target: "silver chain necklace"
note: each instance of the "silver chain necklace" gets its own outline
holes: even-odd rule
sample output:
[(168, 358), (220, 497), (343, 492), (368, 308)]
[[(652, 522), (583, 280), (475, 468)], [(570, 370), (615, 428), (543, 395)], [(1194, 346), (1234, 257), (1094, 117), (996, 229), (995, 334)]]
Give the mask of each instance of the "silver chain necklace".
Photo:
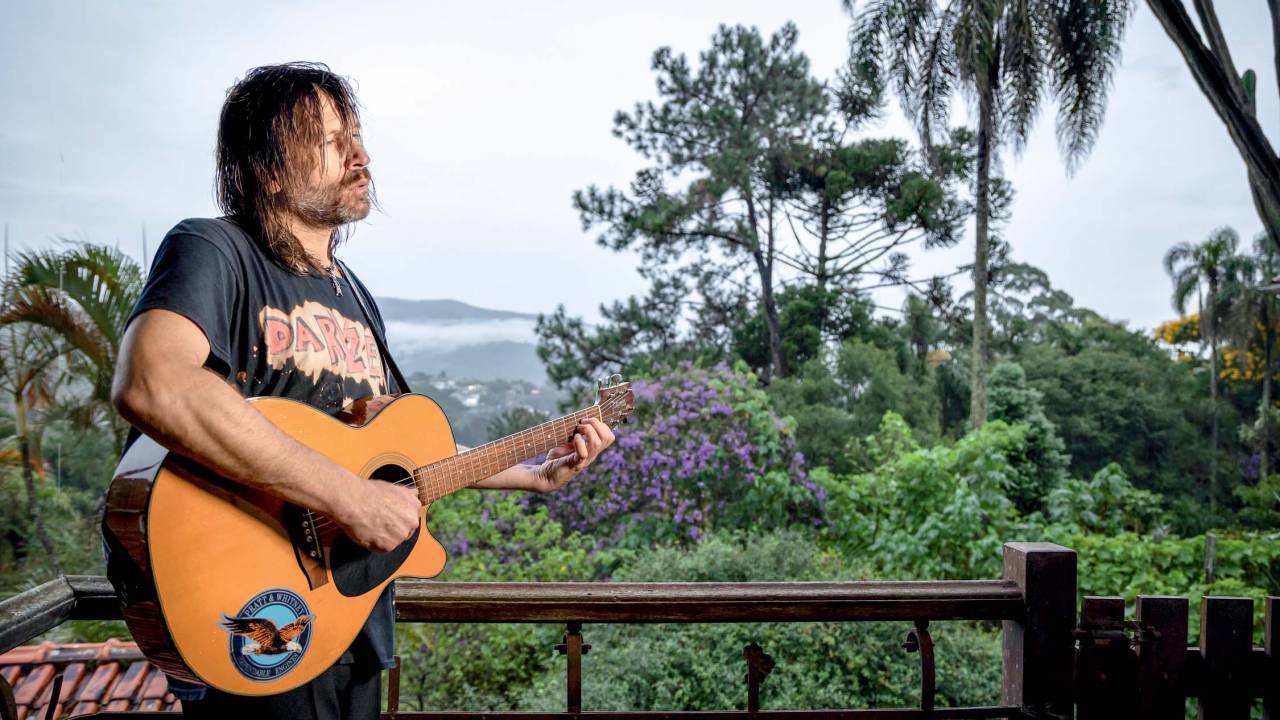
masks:
[(331, 281), (336, 297), (342, 297), (342, 291), (338, 281), (337, 265), (336, 263), (324, 269)]

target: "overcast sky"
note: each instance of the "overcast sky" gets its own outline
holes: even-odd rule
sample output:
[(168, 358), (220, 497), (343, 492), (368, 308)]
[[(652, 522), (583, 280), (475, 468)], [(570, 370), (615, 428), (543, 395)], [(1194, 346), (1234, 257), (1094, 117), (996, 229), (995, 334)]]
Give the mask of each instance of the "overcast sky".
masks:
[[(378, 296), (451, 298), (487, 307), (533, 312), (550, 311), (558, 303), (595, 320), (597, 304), (644, 290), (634, 256), (601, 250), (581, 228), (569, 196), (589, 184), (624, 185), (643, 163), (611, 131), (612, 114), (654, 94), (650, 54), (663, 44), (696, 57), (720, 23), (757, 25), (766, 34), (792, 19), (816, 75), (828, 79), (845, 58), (848, 21), (838, 0), (609, 3), (605, 2), (219, 3), (5, 2), (0, 32), (0, 215), (16, 248), (48, 244), (58, 235), (112, 243), (141, 258), (143, 225), (151, 248), (183, 217), (216, 215), (211, 193), (212, 155), (218, 111), (227, 88), (251, 66), (291, 60), (320, 60), (356, 81), (364, 110), (364, 133), (384, 211), (363, 222), (342, 254)], [(1022, 158), (1005, 157), (1004, 167), (1017, 193), (1008, 235), (1015, 258), (1041, 267), (1080, 303), (1137, 327), (1151, 327), (1172, 315), (1161, 257), (1174, 242), (1202, 240), (1218, 225), (1233, 225), (1247, 241), (1258, 231), (1240, 158), (1170, 42), (1143, 3), (1131, 26), (1099, 143), (1081, 170), (1068, 178), (1057, 153), (1050, 109)], [(1273, 133), (1279, 113), (1265, 4), (1222, 0), (1218, 6), (1238, 67), (1258, 70), (1262, 125)], [(949, 271), (973, 255), (971, 241), (951, 250), (918, 255), (918, 274)], [(894, 112), (872, 134), (910, 136), (910, 129)]]

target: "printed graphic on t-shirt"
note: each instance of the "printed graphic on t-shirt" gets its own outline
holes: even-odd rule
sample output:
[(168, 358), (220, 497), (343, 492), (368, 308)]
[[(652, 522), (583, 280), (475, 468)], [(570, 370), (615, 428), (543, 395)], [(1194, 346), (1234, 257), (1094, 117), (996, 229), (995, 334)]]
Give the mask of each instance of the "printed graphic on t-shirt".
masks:
[(283, 370), (291, 363), (295, 372), (302, 372), (318, 384), (322, 372), (327, 371), (359, 383), (368, 383), (372, 395), (384, 394), (387, 389), (382, 362), (373, 334), (364, 324), (347, 318), (334, 309), (313, 301), (306, 301), (287, 312), (266, 305), (260, 312), (259, 320), (268, 349), (268, 361), (274, 369)]

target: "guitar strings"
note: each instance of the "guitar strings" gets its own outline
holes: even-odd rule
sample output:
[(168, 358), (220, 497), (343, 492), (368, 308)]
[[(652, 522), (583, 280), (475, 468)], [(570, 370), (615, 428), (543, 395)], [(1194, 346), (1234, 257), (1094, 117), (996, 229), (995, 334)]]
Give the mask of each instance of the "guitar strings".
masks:
[[(530, 428), (503, 438), (499, 438), (475, 447), (460, 454), (450, 456), (412, 470), (409, 477), (399, 480), (387, 480), (392, 486), (411, 487), (417, 489), (417, 475), (419, 471), (431, 468), (440, 462), (446, 462), (457, 459), (490, 446), (495, 446), (499, 443), (538, 427), (536, 424), (534, 428)], [(600, 416), (604, 415), (604, 410), (613, 410), (617, 405), (621, 405), (625, 392), (618, 395), (609, 396), (604, 402), (598, 402), (594, 405), (578, 412), (584, 413), (594, 407), (598, 407)], [(311, 527), (317, 535), (322, 531), (337, 527), (337, 521), (326, 517), (318, 521), (312, 520)], [(546, 424), (555, 423), (559, 420), (570, 418), (578, 413), (574, 413), (555, 420), (549, 420)], [(480, 478), (457, 488), (460, 489), (471, 486), (485, 478)], [(439, 496), (434, 500), (440, 500)]]
[[(418, 488), (417, 473), (441, 462), (446, 462), (480, 450), (508, 439), (522, 433), (516, 434), (472, 448), (464, 453), (452, 456), (423, 467), (414, 469), (409, 477), (401, 480), (387, 482), (393, 485)], [(595, 408), (599, 408), (599, 414), (603, 417), (605, 409), (613, 410), (614, 406), (622, 402), (623, 395), (614, 395), (604, 401), (578, 412), (585, 412)], [(321, 521), (312, 521), (312, 528), (317, 535), (322, 531), (336, 526), (336, 522), (325, 516)], [(456, 489), (461, 489), (485, 478), (481, 478)], [(556, 420), (562, 420), (573, 416), (566, 416)], [(547, 423), (557, 422), (554, 420)], [(531, 429), (520, 432), (527, 432)]]

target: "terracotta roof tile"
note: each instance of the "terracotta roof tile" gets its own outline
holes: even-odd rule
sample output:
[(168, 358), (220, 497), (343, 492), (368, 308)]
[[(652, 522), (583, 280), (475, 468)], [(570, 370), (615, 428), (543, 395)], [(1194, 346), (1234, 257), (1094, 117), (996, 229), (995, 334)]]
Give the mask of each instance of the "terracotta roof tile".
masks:
[(167, 678), (161, 671), (153, 671), (147, 677), (140, 690), (135, 697), (145, 700), (162, 700), (168, 693)]
[(147, 672), (150, 668), (150, 663), (143, 661), (131, 664), (119, 679), (115, 683), (106, 697), (112, 700), (127, 700), (133, 698)]
[[(47, 683), (38, 700), (30, 704), (36, 708), (44, 708), (52, 702), (56, 705), (75, 698), (75, 690), (86, 674), (86, 669), (84, 663), (73, 663), (66, 666), (62, 671), (63, 681), (59, 692), (59, 696), (55, 701), (51, 698), (54, 682)], [(52, 665), (46, 665), (43, 667), (55, 667)]]
[(101, 702), (112, 685), (120, 671), (120, 666), (114, 662), (98, 666), (93, 675), (83, 684), (82, 689), (77, 699), (83, 701)]
[(54, 665), (42, 664), (33, 667), (31, 671), (21, 678), (14, 688), (15, 704), (22, 706), (28, 706), (33, 704), (39, 697), (53, 677), (56, 671)]
[[(57, 645), (50, 642), (16, 648), (0, 655), (0, 677), (13, 687), (18, 711), (17, 720), (43, 720), (50, 703), (54, 703), (57, 719), (105, 711), (180, 712), (180, 704), (168, 690), (167, 680), (163, 673), (146, 661), (134, 643), (112, 639), (102, 643)], [(53, 678), (62, 673), (63, 682), (58, 698), (52, 698)]]

